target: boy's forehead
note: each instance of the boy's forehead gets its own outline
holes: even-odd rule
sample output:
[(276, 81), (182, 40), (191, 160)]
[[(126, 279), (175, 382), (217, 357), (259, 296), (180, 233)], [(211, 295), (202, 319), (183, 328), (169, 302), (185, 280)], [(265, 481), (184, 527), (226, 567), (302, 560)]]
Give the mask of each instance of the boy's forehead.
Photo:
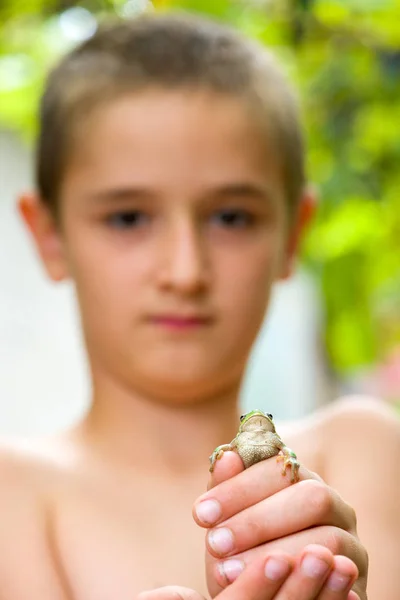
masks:
[(127, 94), (97, 108), (86, 122), (82, 131), (78, 132), (70, 155), (70, 165), (81, 170), (97, 169), (101, 178), (114, 177), (118, 178), (135, 177), (145, 181), (148, 176), (153, 182), (173, 176), (179, 171), (181, 180), (207, 176), (211, 182), (230, 182), (234, 174), (236, 181), (256, 178), (273, 186), (280, 178), (280, 169), (266, 132), (258, 120), (252, 115), (246, 102), (239, 98), (205, 91), (181, 90), (176, 91), (150, 90), (139, 94)]
[(199, 158), (219, 157), (220, 161), (227, 160), (245, 163), (261, 162), (264, 169), (266, 153), (270, 162), (274, 153), (270, 147), (269, 138), (264, 126), (251, 113), (245, 101), (238, 98), (208, 93), (154, 91), (140, 94), (122, 96), (107, 104), (103, 104), (87, 118), (82, 135), (77, 129), (77, 136), (79, 143), (75, 148), (75, 154), (83, 151), (87, 158), (99, 158), (106, 153), (110, 159), (116, 150), (122, 151), (128, 148), (130, 153), (137, 153), (136, 159), (150, 158), (162, 154), (167, 161), (171, 154), (180, 153), (183, 161), (188, 157), (187, 151), (195, 152)]
[[(268, 146), (267, 124), (262, 124), (245, 100), (235, 96), (226, 95), (204, 90), (192, 91), (184, 90), (150, 90), (146, 92), (122, 95), (107, 103), (100, 104), (98, 109), (94, 108), (92, 116), (86, 116), (86, 121), (93, 124), (89, 131), (89, 140), (104, 136), (113, 141), (119, 140), (127, 142), (131, 145), (157, 145), (164, 140), (172, 145), (175, 140), (187, 143), (193, 142), (198, 143), (211, 141), (220, 148), (245, 137), (256, 146)], [(246, 148), (235, 145), (233, 149), (239, 150), (247, 156)]]

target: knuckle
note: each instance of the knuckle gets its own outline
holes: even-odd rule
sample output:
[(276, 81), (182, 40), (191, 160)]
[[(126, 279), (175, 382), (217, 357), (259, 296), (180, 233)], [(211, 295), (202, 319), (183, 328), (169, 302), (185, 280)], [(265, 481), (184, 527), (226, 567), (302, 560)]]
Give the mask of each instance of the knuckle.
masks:
[(313, 513), (317, 515), (320, 520), (324, 520), (331, 515), (334, 501), (330, 490), (327, 485), (319, 481), (309, 479), (311, 480), (307, 480), (307, 491), (306, 496)]
[(327, 542), (327, 546), (330, 551), (335, 555), (344, 555), (349, 556), (349, 550), (348, 545), (349, 540), (345, 538), (350, 538), (355, 539), (349, 534), (340, 528), (334, 527), (330, 527)]
[(359, 541), (354, 538), (350, 542), (350, 548), (347, 544), (347, 550), (346, 555), (354, 562), (357, 567), (358, 571), (358, 580), (363, 581), (367, 579), (369, 560), (368, 554), (365, 548)]
[(365, 575), (368, 570), (368, 562), (369, 560), (367, 551), (356, 536), (338, 527), (327, 527), (326, 531), (325, 546), (335, 555), (339, 555), (346, 556), (355, 563), (358, 569), (360, 577)]
[(351, 504), (346, 503), (346, 506), (348, 513), (349, 529), (352, 530), (356, 531), (357, 527), (357, 514), (355, 510)]
[(368, 571), (369, 561), (369, 556), (367, 551), (365, 547), (360, 543), (359, 542), (358, 553), (357, 551), (358, 557), (357, 564), (359, 571), (360, 578), (366, 575)]

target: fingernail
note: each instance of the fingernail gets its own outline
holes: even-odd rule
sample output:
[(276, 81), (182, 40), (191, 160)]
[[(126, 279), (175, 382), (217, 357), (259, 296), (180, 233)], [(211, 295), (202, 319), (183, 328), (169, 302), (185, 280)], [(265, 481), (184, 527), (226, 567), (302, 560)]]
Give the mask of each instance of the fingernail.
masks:
[(277, 581), (283, 578), (288, 575), (290, 569), (290, 565), (285, 559), (281, 558), (272, 557), (267, 560), (265, 567), (265, 574), (267, 578), (273, 581)]
[(208, 542), (210, 546), (215, 552), (216, 554), (223, 555), (228, 553), (232, 551), (234, 547), (234, 541), (232, 533), (228, 528), (217, 528), (210, 531), (208, 535)]
[(197, 505), (195, 509), (197, 517), (203, 524), (211, 525), (217, 522), (221, 516), (222, 512), (221, 507), (219, 502), (215, 500), (206, 500), (201, 502)]
[(331, 590), (337, 592), (343, 591), (349, 586), (351, 578), (349, 576), (334, 570), (329, 577), (327, 581), (327, 587)]
[(236, 580), (239, 575), (243, 572), (244, 568), (244, 564), (242, 561), (235, 559), (231, 559), (218, 564), (218, 567), (223, 578), (227, 580), (230, 584), (231, 583)]
[(329, 565), (324, 561), (308, 553), (303, 559), (301, 565), (301, 569), (303, 573), (307, 576), (311, 578), (318, 578), (324, 575), (329, 569)]

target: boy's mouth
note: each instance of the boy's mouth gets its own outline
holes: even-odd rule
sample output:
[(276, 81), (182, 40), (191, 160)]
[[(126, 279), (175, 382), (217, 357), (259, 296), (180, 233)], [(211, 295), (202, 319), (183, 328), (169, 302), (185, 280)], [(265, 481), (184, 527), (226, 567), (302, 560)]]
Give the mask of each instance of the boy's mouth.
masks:
[(183, 330), (188, 329), (192, 329), (211, 325), (213, 320), (210, 316), (197, 314), (190, 315), (170, 314), (161, 314), (159, 315), (154, 315), (149, 317), (149, 320), (152, 324), (169, 329)]

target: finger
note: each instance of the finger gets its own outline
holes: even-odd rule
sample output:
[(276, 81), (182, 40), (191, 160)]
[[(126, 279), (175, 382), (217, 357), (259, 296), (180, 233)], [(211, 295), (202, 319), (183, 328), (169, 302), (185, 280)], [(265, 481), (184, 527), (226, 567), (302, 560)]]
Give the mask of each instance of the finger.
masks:
[(216, 461), (214, 469), (210, 476), (207, 488), (209, 490), (213, 488), (217, 485), (231, 478), (244, 470), (243, 462), (237, 453), (232, 451), (226, 451), (220, 459)]
[[(287, 600), (290, 598), (296, 598), (296, 600), (316, 600), (319, 596), (320, 591), (324, 588), (325, 583), (332, 570), (334, 563), (334, 558), (332, 554), (328, 549), (318, 545), (310, 545), (305, 548), (301, 554), (293, 572), (278, 592), (274, 600)], [(336, 600), (346, 600), (340, 598)]]
[(358, 570), (355, 564), (351, 560), (344, 556), (335, 556), (333, 568), (323, 587), (319, 596), (318, 595), (318, 600), (348, 600), (348, 598), (351, 588), (358, 577)]
[[(218, 600), (237, 600), (240, 598), (246, 598), (246, 600), (275, 600), (278, 591), (290, 575), (294, 567), (294, 559), (281, 552), (277, 552), (265, 558), (265, 557), (250, 564), (239, 577), (238, 577), (229, 586), (229, 580), (225, 581), (225, 588), (218, 596)], [(226, 573), (221, 573), (222, 577), (226, 577)], [(210, 589), (213, 598), (215, 596)]]
[(350, 591), (348, 595), (347, 600), (360, 600), (360, 596), (356, 593), (354, 591)]
[(327, 525), (344, 530), (355, 528), (355, 518), (353, 522), (353, 511), (334, 490), (322, 483), (310, 479), (286, 488), (229, 518), (217, 527), (210, 529), (207, 533), (207, 547), (210, 553), (217, 557), (232, 555), (260, 545), (271, 540), (284, 537), (313, 527)]
[[(273, 458), (260, 462), (245, 470), (241, 464), (241, 459), (233, 452), (227, 452), (216, 465), (212, 480), (212, 487), (196, 500), (193, 510), (194, 519), (200, 526), (207, 527), (223, 521), (241, 511), (254, 505), (286, 488), (296, 489), (299, 483), (291, 484), (290, 477), (282, 475), (280, 464)], [(313, 480), (322, 484), (319, 477), (314, 473), (301, 466), (299, 472), (300, 480)], [(215, 502), (219, 505), (219, 516), (215, 521)], [(209, 510), (208, 500), (212, 500), (211, 506), (214, 510)]]
[(334, 556), (343, 555), (350, 559), (357, 567), (360, 578), (366, 579), (368, 568), (368, 556), (364, 547), (354, 535), (339, 528), (328, 526), (322, 526), (299, 532), (295, 534), (275, 540), (259, 547), (260, 548), (254, 548), (234, 557), (247, 563), (266, 551), (269, 552), (279, 549), (291, 555), (299, 554), (303, 548), (311, 544), (316, 544), (328, 548)]
[(368, 558), (364, 548), (353, 535), (340, 529), (328, 526), (322, 526), (299, 532), (295, 534), (275, 540), (235, 555), (224, 560), (217, 560), (208, 552), (206, 556), (207, 579), (213, 588), (213, 593), (217, 593), (224, 583), (219, 574), (225, 570), (221, 563), (229, 563), (227, 568), (231, 568), (236, 561), (236, 571), (240, 565), (245, 566), (269, 553), (280, 551), (292, 556), (300, 555), (305, 547), (315, 544), (325, 547), (334, 555), (345, 555), (354, 562), (359, 572), (359, 579), (357, 583), (361, 591), (366, 583), (368, 562)]
[[(290, 557), (282, 553), (269, 554), (266, 560), (264, 558), (263, 577), (259, 570), (260, 561), (253, 563), (245, 569), (244, 573), (240, 576), (222, 592), (218, 596), (218, 600), (237, 600), (237, 598), (246, 598), (246, 600), (287, 600), (292, 597), (298, 600), (317, 600), (334, 565), (334, 558), (331, 552), (325, 548), (314, 545), (307, 547), (299, 558), (293, 563), (287, 563)], [(282, 569), (286, 567), (286, 572), (282, 577)], [(340, 596), (335, 600), (347, 600)], [(290, 569), (288, 574), (288, 564)]]
[(160, 588), (154, 590), (143, 592), (136, 596), (136, 600), (205, 600), (203, 596), (192, 590), (188, 588), (176, 586), (168, 586)]

